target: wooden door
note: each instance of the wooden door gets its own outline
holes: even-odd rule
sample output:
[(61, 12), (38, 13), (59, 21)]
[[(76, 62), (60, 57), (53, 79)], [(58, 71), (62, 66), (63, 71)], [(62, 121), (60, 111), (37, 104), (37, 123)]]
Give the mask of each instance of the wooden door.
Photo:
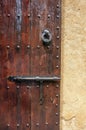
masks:
[(59, 130), (59, 126), (60, 96), (60, 29), (60, 25), (61, 17), (60, 10), (61, 4), (60, 0), (0, 0), (0, 130)]

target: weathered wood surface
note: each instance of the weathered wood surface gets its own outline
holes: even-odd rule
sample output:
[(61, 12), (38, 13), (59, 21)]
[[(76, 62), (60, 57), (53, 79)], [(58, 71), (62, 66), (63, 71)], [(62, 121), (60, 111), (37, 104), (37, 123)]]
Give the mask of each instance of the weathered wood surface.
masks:
[[(14, 83), (7, 80), (7, 77), (11, 75), (24, 76), (60, 76), (60, 40), (61, 42), (60, 35), (61, 35), (60, 30), (61, 17), (60, 10), (61, 4), (60, 0), (0, 0), (0, 130), (39, 130), (37, 129), (46, 130), (59, 130), (59, 113), (60, 107), (59, 109), (60, 93), (60, 81), (56, 82), (44, 82), (43, 87), (44, 101), (42, 105), (40, 105), (40, 92), (39, 83), (35, 82), (24, 83), (18, 84), (20, 83)], [(52, 34), (52, 44), (48, 47), (44, 47), (41, 38), (41, 34), (44, 29), (49, 29)]]

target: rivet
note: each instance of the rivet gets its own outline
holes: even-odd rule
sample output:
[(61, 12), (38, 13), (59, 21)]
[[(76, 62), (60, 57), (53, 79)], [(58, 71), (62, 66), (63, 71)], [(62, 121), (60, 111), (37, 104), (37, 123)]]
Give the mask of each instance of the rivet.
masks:
[(9, 89), (9, 86), (7, 86), (7, 89)]
[(57, 26), (56, 29), (59, 29), (61, 27)]
[(56, 116), (58, 116), (58, 113), (56, 113)]
[(7, 124), (8, 128), (10, 125), (11, 124)]
[(59, 57), (57, 54), (56, 58), (58, 59)]
[(30, 49), (30, 45), (28, 45), (27, 48)]
[(37, 85), (37, 88), (39, 88), (39, 85)]
[(28, 14), (28, 17), (30, 17), (30, 14)]
[(17, 45), (17, 48), (20, 49), (20, 47), (21, 46)]
[(59, 18), (61, 16), (57, 15), (56, 17)]
[(48, 19), (49, 18), (52, 16), (48, 15)]
[(38, 44), (37, 48), (39, 49), (40, 47)]
[(9, 45), (6, 46), (8, 50), (10, 47)]
[(60, 86), (57, 84), (56, 87), (57, 88)]
[(45, 125), (48, 125), (48, 122), (46, 122)]
[(36, 123), (36, 126), (39, 126), (39, 123)]
[(18, 14), (17, 16), (19, 19), (20, 15), (20, 14)]
[(9, 17), (10, 17), (10, 14), (6, 15)]
[(59, 4), (58, 3), (56, 7), (59, 8)]
[(18, 127), (21, 125), (17, 124), (17, 128)]
[(47, 46), (48, 49), (50, 49), (50, 46)]
[(58, 64), (56, 67), (57, 68), (59, 68)]
[(41, 19), (41, 15), (40, 14), (37, 15), (39, 19), (40, 17)]
[(29, 87), (31, 86), (27, 86), (27, 89), (31, 88)]
[(56, 46), (57, 49), (59, 49), (59, 46)]
[(27, 123), (26, 126), (29, 127), (29, 123)]
[(61, 37), (57, 36), (57, 40), (58, 39)]
[(56, 98), (57, 97), (60, 95), (56, 94)]
[(56, 104), (56, 107), (58, 107), (58, 104)]
[(17, 89), (19, 89), (19, 86), (16, 86)]
[(49, 86), (50, 85), (45, 86), (48, 88)]
[(56, 125), (58, 125), (58, 122), (56, 122)]

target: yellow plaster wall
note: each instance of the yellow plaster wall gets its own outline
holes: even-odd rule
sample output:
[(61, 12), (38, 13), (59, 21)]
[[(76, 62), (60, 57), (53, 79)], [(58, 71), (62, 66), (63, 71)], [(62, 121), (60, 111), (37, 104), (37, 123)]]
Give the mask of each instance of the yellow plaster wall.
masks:
[(61, 91), (61, 130), (86, 130), (86, 0), (62, 0), (62, 71)]

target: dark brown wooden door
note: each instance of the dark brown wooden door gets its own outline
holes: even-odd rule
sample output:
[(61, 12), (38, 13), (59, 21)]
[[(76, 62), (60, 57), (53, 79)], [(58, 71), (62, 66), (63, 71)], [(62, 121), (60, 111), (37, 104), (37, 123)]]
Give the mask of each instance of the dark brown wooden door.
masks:
[(60, 95), (60, 20), (60, 0), (0, 0), (0, 130), (59, 130), (59, 115), (60, 107), (59, 109)]

